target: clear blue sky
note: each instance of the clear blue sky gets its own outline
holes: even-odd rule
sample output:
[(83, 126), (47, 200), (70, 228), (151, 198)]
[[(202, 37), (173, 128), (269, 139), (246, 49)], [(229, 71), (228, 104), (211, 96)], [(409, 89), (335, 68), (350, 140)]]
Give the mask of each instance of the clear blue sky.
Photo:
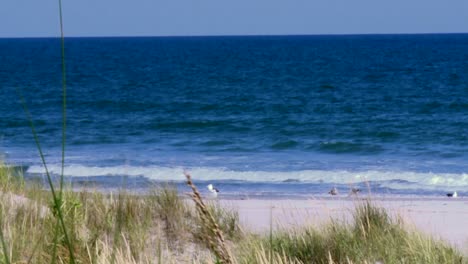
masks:
[[(211, 35), (332, 34), (401, 33), (441, 33), (468, 32), (468, 0), (63, 0), (65, 36), (156, 36), (179, 35)], [(58, 36), (58, 0), (0, 0), (0, 37), (27, 37)]]

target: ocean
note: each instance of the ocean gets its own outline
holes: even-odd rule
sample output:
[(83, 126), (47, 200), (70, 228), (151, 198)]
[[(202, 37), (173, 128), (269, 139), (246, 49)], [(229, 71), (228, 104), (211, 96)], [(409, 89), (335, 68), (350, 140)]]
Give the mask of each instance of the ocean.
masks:
[[(442, 196), (448, 191), (458, 191), (459, 195), (468, 195), (468, 34), (432, 34), (425, 35), (266, 36), (91, 38), (66, 38), (67, 106), (66, 177), (76, 186), (85, 185), (105, 189), (127, 188), (137, 192), (145, 192), (151, 185), (171, 182), (184, 191), (184, 170), (189, 171), (201, 189), (206, 193), (206, 184), (213, 183), (224, 197), (280, 197), (303, 198), (326, 195), (330, 188), (335, 187), (345, 196), (353, 186), (378, 195), (407, 196)], [(62, 113), (60, 38), (26, 38), (22, 39), (0, 39), (0, 157), (8, 163), (23, 168), (27, 177), (44, 179), (44, 170), (16, 89), (20, 89), (31, 112), (50, 171), (56, 176), (60, 174)]]

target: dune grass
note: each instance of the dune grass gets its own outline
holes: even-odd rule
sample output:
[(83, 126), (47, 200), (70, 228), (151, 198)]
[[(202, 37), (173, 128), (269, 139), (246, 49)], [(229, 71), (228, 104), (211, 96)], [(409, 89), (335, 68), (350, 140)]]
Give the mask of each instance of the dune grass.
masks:
[[(76, 263), (285, 263), (464, 263), (468, 262), (457, 250), (442, 242), (405, 227), (397, 218), (389, 216), (384, 210), (366, 202), (357, 207), (353, 219), (350, 223), (332, 221), (321, 227), (300, 227), (293, 229), (276, 230), (270, 234), (261, 235), (243, 232), (239, 224), (239, 215), (234, 211), (224, 209), (216, 204), (205, 203), (200, 195), (198, 199), (204, 204), (203, 210), (191, 200), (180, 195), (174, 186), (156, 186), (147, 195), (136, 195), (122, 190), (114, 194), (105, 194), (93, 189), (73, 192), (65, 187), (63, 194), (62, 210), (65, 227), (68, 231)], [(0, 167), (0, 224), (4, 243), (0, 252), (0, 263), (70, 263), (69, 249), (61, 229), (56, 229), (57, 218), (54, 205), (50, 200), (50, 193), (36, 184), (25, 183), (22, 176), (3, 163)]]
[(458, 251), (443, 242), (424, 235), (416, 231), (412, 231), (405, 228), (402, 222), (395, 218), (390, 217), (384, 209), (376, 207), (371, 202), (367, 201), (356, 207), (352, 223), (348, 223), (332, 221), (326, 225), (318, 228), (309, 226), (288, 230), (281, 230), (273, 234), (273, 238), (252, 236), (242, 249), (249, 253), (242, 255), (240, 263), (266, 263), (267, 256), (273, 256), (272, 263), (387, 263), (468, 263)]
[[(114, 194), (105, 194), (95, 190), (72, 191), (68, 187), (63, 190), (61, 207), (60, 207), (71, 244), (75, 263), (193, 263), (205, 263), (214, 260), (204, 240), (200, 239), (205, 231), (192, 203), (180, 195), (174, 186), (155, 186), (147, 195), (137, 195), (121, 190)], [(57, 229), (57, 209), (50, 198), (50, 191), (45, 190), (39, 185), (31, 183), (26, 184), (20, 175), (14, 175), (12, 168), (1, 163), (0, 168), (0, 223), (4, 244), (0, 253), (0, 263), (71, 263), (68, 243), (61, 228)], [(214, 218), (227, 233), (237, 231), (238, 215), (217, 207)]]

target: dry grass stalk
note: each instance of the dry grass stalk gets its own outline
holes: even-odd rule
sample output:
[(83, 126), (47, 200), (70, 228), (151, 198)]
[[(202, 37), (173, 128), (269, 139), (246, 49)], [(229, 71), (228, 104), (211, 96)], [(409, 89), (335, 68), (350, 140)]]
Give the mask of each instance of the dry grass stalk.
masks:
[(210, 248), (219, 260), (222, 263), (231, 264), (233, 263), (232, 258), (228, 249), (226, 245), (224, 237), (222, 232), (212, 215), (203, 201), (200, 194), (191, 179), (191, 175), (187, 172), (183, 172), (187, 179), (187, 183), (191, 188), (193, 193), (189, 195), (196, 204), (196, 208), (202, 220), (202, 224), (206, 225), (211, 231), (214, 236), (206, 233), (206, 238), (209, 243)]
[[(301, 261), (289, 256), (287, 256), (285, 252), (274, 252), (271, 255), (271, 251), (264, 248), (263, 245), (261, 245), (255, 248), (255, 263), (260, 264), (303, 264), (305, 263)], [(330, 264), (335, 264), (333, 263), (327, 263)]]

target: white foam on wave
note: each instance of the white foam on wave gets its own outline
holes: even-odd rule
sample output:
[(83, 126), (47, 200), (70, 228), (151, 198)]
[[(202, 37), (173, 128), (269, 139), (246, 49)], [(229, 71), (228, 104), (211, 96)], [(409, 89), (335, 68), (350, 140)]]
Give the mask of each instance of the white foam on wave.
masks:
[[(431, 173), (379, 171), (375, 170), (357, 172), (341, 170), (332, 171), (318, 170), (288, 171), (283, 172), (279, 171), (274, 172), (264, 171), (235, 171), (222, 168), (199, 167), (187, 169), (196, 180), (210, 181), (215, 180), (228, 180), (254, 182), (265, 182), (270, 183), (281, 182), (289, 180), (295, 180), (303, 182), (315, 182), (348, 184), (370, 181), (383, 181), (382, 186), (391, 188), (402, 189), (426, 188), (430, 189), (441, 186), (450, 187), (457, 187), (461, 190), (468, 190), (468, 174), (464, 173), (459, 174), (453, 173)], [(185, 168), (179, 167), (145, 166), (141, 167), (137, 166), (114, 166), (106, 167), (75, 165), (69, 165), (65, 167), (65, 176), (89, 177), (94, 176), (119, 176), (123, 175), (132, 176), (142, 176), (152, 180), (167, 181), (183, 181), (184, 177), (183, 172)], [(49, 171), (53, 174), (59, 175), (61, 171), (60, 163), (48, 166)], [(27, 171), (29, 173), (45, 173), (43, 166), (30, 166)], [(406, 181), (410, 183), (396, 181)]]

